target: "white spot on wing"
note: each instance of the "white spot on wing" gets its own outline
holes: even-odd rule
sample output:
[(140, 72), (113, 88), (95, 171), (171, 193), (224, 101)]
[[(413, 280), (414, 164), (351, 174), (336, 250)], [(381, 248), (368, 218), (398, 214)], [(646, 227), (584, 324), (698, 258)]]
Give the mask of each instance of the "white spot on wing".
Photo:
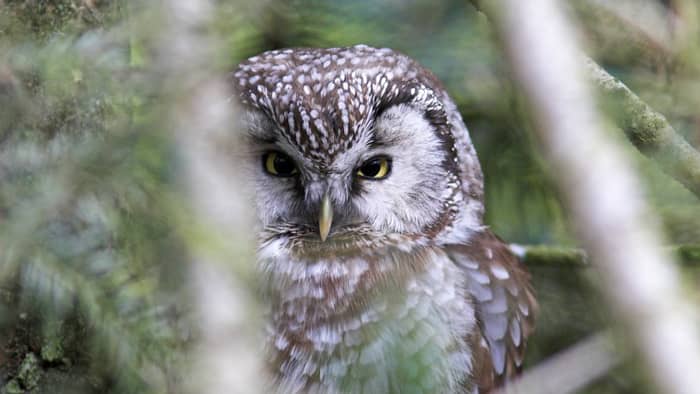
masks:
[(493, 364), (495, 372), (500, 375), (504, 372), (505, 368), (505, 345), (503, 341), (497, 340), (493, 341), (489, 340), (489, 347)]
[(501, 280), (505, 280), (509, 278), (510, 276), (507, 270), (501, 265), (497, 263), (495, 263), (490, 266), (490, 269), (493, 275), (497, 278)]
[(520, 346), (521, 340), (521, 332), (520, 325), (519, 323), (515, 321), (511, 321), (510, 327), (510, 331), (511, 339), (512, 339), (515, 346)]
[(507, 330), (508, 320), (506, 316), (502, 314), (484, 314), (483, 319), (484, 325), (487, 338), (500, 339), (504, 337)]

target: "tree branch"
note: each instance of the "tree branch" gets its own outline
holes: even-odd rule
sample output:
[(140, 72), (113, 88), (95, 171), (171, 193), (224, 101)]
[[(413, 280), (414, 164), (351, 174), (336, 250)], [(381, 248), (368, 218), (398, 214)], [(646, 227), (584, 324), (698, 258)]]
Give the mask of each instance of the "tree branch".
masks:
[[(524, 264), (530, 267), (544, 266), (551, 267), (561, 266), (562, 267), (574, 267), (587, 265), (589, 263), (584, 249), (544, 245), (525, 245), (511, 244), (510, 248), (519, 258)], [(673, 255), (684, 265), (691, 267), (697, 267), (700, 262), (700, 245), (694, 244), (683, 244), (672, 246), (665, 248), (668, 253)]]
[(623, 130), (630, 141), (645, 155), (657, 161), (662, 169), (700, 198), (700, 153), (687, 142), (682, 136), (678, 134), (663, 115), (657, 112), (642, 100), (620, 81), (612, 76), (592, 60), (586, 58), (585, 63), (587, 71), (600, 90), (621, 104), (620, 110), (616, 114), (616, 121), (619, 127)]
[(529, 266), (581, 266), (587, 263), (585, 252), (581, 249), (546, 245), (527, 245), (511, 244), (510, 248), (518, 257), (523, 263)]
[(564, 394), (577, 392), (606, 374), (621, 362), (621, 356), (615, 349), (609, 334), (604, 331), (588, 338), (545, 360), (525, 371), (522, 375), (505, 387), (499, 390), (494, 394)]
[(211, 230), (211, 236), (218, 236), (236, 252), (222, 256), (196, 240), (189, 245), (192, 258), (188, 275), (195, 308), (198, 339), (194, 371), (181, 371), (192, 377), (185, 380), (184, 392), (203, 393), (254, 393), (263, 391), (261, 383), (266, 380), (258, 342), (259, 333), (257, 308), (250, 287), (246, 285), (254, 266), (250, 225), (250, 209), (244, 198), (246, 189), (237, 170), (236, 155), (228, 149), (236, 138), (233, 105), (229, 100), (230, 93), (223, 79), (211, 76), (221, 74), (210, 66), (218, 47), (205, 28), (212, 19), (216, 2), (206, 0), (169, 0), (162, 3), (162, 13), (166, 22), (161, 38), (160, 68), (165, 70), (166, 84), (177, 96), (171, 111), (174, 136), (183, 160), (183, 180), (188, 189), (191, 204), (197, 216)]
[[(585, 62), (586, 70), (601, 91), (621, 104), (615, 120), (617, 124), (625, 133), (630, 142), (643, 154), (657, 162), (663, 171), (675, 179), (700, 198), (700, 153), (692, 146), (674, 129), (663, 115), (657, 112), (642, 100), (623, 83), (609, 74), (593, 60), (586, 58)], [(484, 1), (471, 0), (472, 4), (480, 11), (485, 12), (483, 5)]]
[(659, 388), (674, 394), (690, 394), (696, 392), (700, 382), (696, 369), (700, 362), (700, 345), (697, 333), (695, 309), (683, 292), (678, 272), (660, 246), (658, 224), (654, 222), (643, 200), (639, 182), (630, 165), (613, 141), (606, 134), (585, 80), (585, 72), (571, 25), (554, 0), (490, 0), (485, 7), (503, 40), (516, 77), (530, 102), (537, 124), (535, 128), (555, 169), (558, 182), (571, 213), (583, 244), (590, 255), (592, 264), (599, 270), (604, 292), (647, 364), (649, 373)]
[(650, 57), (656, 57), (668, 61), (673, 59), (676, 45), (672, 23), (670, 21), (671, 15), (658, 1), (648, 0), (643, 1), (635, 0), (576, 0), (571, 3), (577, 11), (583, 11), (585, 15), (595, 16), (600, 23), (590, 23), (583, 28), (587, 31), (597, 31), (604, 30), (611, 33), (611, 27), (616, 30), (613, 37), (614, 43), (618, 45), (634, 45), (643, 53)]

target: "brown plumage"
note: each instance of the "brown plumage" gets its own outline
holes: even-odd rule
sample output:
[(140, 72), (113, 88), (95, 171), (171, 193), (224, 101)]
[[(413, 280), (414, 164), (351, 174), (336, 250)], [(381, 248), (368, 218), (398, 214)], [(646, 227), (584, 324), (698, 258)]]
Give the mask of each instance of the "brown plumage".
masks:
[(536, 306), (528, 274), (504, 243), (483, 226), (483, 182), (480, 166), (467, 129), (455, 105), (434, 75), (413, 60), (392, 50), (358, 46), (343, 48), (300, 48), (266, 52), (245, 61), (229, 76), (242, 107), (244, 156), (255, 190), (260, 233), (259, 264), (264, 279), (262, 292), (268, 308), (267, 353), (275, 392), (360, 393), (486, 393), (515, 375), (521, 367), (527, 339), (533, 329)]
[(522, 264), (503, 241), (489, 230), (484, 230), (474, 235), (468, 245), (449, 245), (447, 249), (455, 262), (466, 271), (471, 278), (469, 292), (473, 298), (479, 329), (469, 339), (475, 352), (474, 357), (476, 368), (472, 374), (481, 392), (486, 393), (517, 375), (521, 369), (528, 338), (534, 330), (536, 316), (538, 308), (530, 282), (530, 276)]

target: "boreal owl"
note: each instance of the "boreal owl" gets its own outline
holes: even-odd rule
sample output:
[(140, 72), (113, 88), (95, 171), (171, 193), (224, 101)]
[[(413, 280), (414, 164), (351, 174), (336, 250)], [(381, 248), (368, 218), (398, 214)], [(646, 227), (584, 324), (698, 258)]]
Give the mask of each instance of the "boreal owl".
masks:
[(484, 225), (483, 183), (481, 169), (468, 132), (455, 105), (437, 78), (410, 58), (395, 51), (361, 46), (324, 49), (303, 48), (269, 51), (242, 62), (229, 78), (241, 106), (243, 159), (255, 191), (259, 237), (258, 262), (262, 278), (262, 295), (267, 306), (266, 355), (273, 378), (272, 390), (285, 393), (485, 393), (512, 377), (521, 367), (527, 337), (532, 333), (536, 305), (526, 271), (507, 246)]

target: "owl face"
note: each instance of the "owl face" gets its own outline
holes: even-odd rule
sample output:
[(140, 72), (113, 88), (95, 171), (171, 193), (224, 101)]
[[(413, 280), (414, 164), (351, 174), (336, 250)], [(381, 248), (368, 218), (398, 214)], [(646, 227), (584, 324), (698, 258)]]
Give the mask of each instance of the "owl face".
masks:
[[(458, 145), (445, 101), (449, 100), (433, 76), (410, 59), (387, 49), (380, 50), (358, 45), (353, 48), (290, 50), (268, 52), (243, 62), (231, 77), (245, 107), (246, 157), (255, 186), (258, 215), (263, 228), (284, 227), (315, 234), (319, 239), (359, 226), (381, 233), (415, 233), (436, 235), (468, 216), (469, 223), (478, 224), (481, 206), (478, 197), (462, 184), (466, 173), (480, 181), (480, 170), (472, 168), (476, 159), (464, 162), (457, 149)], [(464, 212), (464, 205), (476, 197), (472, 212)]]

